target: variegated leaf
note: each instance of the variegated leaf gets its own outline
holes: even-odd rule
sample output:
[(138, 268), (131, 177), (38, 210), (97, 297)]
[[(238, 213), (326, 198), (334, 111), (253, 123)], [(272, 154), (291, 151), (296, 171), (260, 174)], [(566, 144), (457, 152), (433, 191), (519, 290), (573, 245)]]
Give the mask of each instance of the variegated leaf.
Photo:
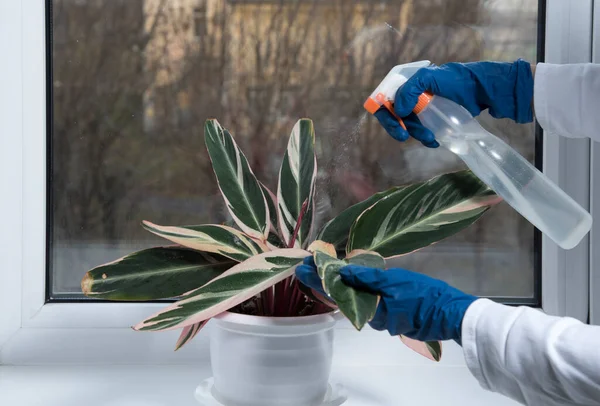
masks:
[(245, 156), (239, 148), (230, 133), (219, 124), (217, 120), (212, 119), (205, 122), (205, 142), (220, 189), (228, 209), (236, 223), (245, 234), (262, 241), (266, 240), (270, 227), (270, 218), (268, 206), (260, 184), (253, 173)]
[(157, 235), (188, 248), (204, 252), (217, 253), (240, 262), (267, 250), (266, 246), (262, 246), (258, 243), (237, 230), (230, 227), (219, 225), (206, 225), (177, 227), (173, 226), (160, 226), (144, 220), (143, 226), (149, 231)]
[(323, 295), (318, 291), (314, 289), (310, 288), (303, 284), (299, 282), (298, 286), (301, 292), (305, 294), (308, 298), (315, 302), (319, 302), (325, 305), (334, 310), (338, 308), (336, 304), (331, 300), (327, 297)]
[(354, 222), (362, 212), (383, 198), (401, 189), (400, 187), (394, 187), (382, 192), (377, 193), (363, 201), (352, 206), (343, 211), (337, 216), (325, 224), (317, 236), (317, 240), (325, 241), (334, 245), (337, 250), (343, 250), (346, 245), (351, 227)]
[(431, 360), (439, 362), (442, 356), (442, 343), (438, 341), (432, 341), (424, 342), (409, 338), (401, 335), (400, 338), (403, 343), (408, 347), (417, 353)]
[(325, 291), (336, 303), (339, 309), (351, 322), (357, 330), (361, 330), (366, 323), (373, 318), (377, 309), (378, 301), (378, 296), (368, 292), (357, 290), (343, 283), (339, 272), (341, 268), (350, 263), (382, 269), (385, 268), (385, 262), (381, 256), (376, 253), (363, 251), (355, 252), (352, 256), (348, 257), (344, 260), (340, 260), (327, 254), (323, 251), (315, 250), (314, 257), (319, 275), (323, 282), (323, 287)]
[(269, 233), (266, 244), (271, 249), (284, 248), (288, 246), (282, 241), (278, 228), (277, 209), (277, 198), (265, 185), (261, 183), (261, 187), (266, 200), (268, 205), (270, 217), (270, 228)]
[(408, 186), (383, 198), (363, 212), (352, 225), (346, 251), (361, 249), (377, 252), (386, 258), (403, 255), (433, 244), (464, 229), (476, 221), (493, 205), (500, 201), (499, 197), (473, 174), (469, 171), (460, 171), (439, 176), (425, 182)]
[(314, 253), (318, 251), (324, 252), (330, 256), (335, 258), (337, 255), (336, 249), (335, 249), (334, 245), (320, 240), (316, 240), (311, 243), (307, 249), (309, 252)]
[[(314, 210), (314, 189), (317, 172), (317, 166), (315, 152), (315, 134), (312, 120), (302, 119), (297, 122), (292, 131), (280, 170), (277, 197), (279, 230), (284, 241), (289, 247), (292, 240), (295, 248), (306, 247), (313, 222)], [(297, 224), (300, 217), (301, 221)]]
[(193, 339), (203, 327), (207, 324), (209, 320), (207, 320), (188, 326), (184, 327), (175, 347), (175, 351), (179, 350), (182, 347)]
[(159, 247), (139, 251), (107, 264), (102, 265), (87, 272), (81, 283), (82, 292), (89, 297), (119, 301), (141, 301), (163, 299), (180, 296), (207, 283), (222, 274), (237, 263), (233, 260), (223, 256), (201, 252), (179, 247)]
[(188, 293), (180, 300), (158, 313), (135, 326), (135, 330), (147, 331), (166, 330), (181, 328), (201, 322), (213, 317), (249, 299), (264, 290), (293, 275), (295, 267), (310, 253), (300, 249), (280, 249), (255, 256), (235, 266), (214, 280), (200, 288)]
[(347, 254), (345, 261), (350, 264), (358, 265), (368, 267), (381, 269), (385, 269), (385, 259), (381, 255), (376, 252), (359, 249), (355, 249)]

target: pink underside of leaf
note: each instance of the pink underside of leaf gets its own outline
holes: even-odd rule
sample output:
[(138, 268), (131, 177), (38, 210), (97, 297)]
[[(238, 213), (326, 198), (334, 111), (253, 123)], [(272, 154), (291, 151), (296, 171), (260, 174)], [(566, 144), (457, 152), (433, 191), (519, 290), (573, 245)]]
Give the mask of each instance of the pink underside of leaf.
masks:
[(329, 307), (332, 309), (336, 309), (339, 307), (324, 296), (316, 290), (311, 288), (311, 291), (315, 298), (319, 300), (320, 302)]
[[(203, 327), (207, 324), (209, 320), (204, 321), (190, 326), (186, 326), (183, 330), (176, 344), (175, 351), (179, 350), (193, 339)], [(193, 330), (192, 336), (185, 340), (189, 332)]]
[(425, 342), (418, 341), (401, 335), (400, 338), (403, 343), (409, 348), (415, 352), (429, 359), (434, 361), (438, 361), (433, 356), (429, 350)]

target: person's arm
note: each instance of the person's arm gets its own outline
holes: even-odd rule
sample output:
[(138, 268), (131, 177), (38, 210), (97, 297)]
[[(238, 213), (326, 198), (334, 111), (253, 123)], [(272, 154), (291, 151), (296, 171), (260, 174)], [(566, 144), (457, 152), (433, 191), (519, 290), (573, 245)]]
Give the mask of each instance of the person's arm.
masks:
[(484, 388), (502, 394), (527, 405), (600, 405), (600, 327), (586, 325), (574, 319), (548, 316), (540, 311), (524, 307), (514, 308), (501, 305), (485, 299), (479, 299), (468, 308), (462, 323), (462, 343), (468, 367)]
[(422, 126), (416, 115), (412, 112), (420, 95), (426, 91), (452, 100), (466, 108), (475, 117), (486, 109), (495, 118), (509, 118), (519, 123), (532, 122), (534, 110), (535, 116), (546, 133), (574, 138), (585, 137), (600, 141), (600, 64), (574, 64), (564, 65), (544, 64), (532, 65), (520, 59), (514, 63), (496, 62), (451, 63), (423, 68), (416, 72), (396, 93), (394, 103), (395, 114), (404, 119), (407, 130), (403, 129), (393, 115), (383, 108), (374, 114), (391, 136), (402, 142), (411, 136), (430, 148), (439, 146), (432, 132)]
[[(422, 341), (455, 340), (463, 345), (466, 362), (470, 370), (484, 388), (504, 395), (530, 406), (585, 405), (600, 405), (600, 327), (587, 326), (574, 319), (547, 316), (540, 311), (524, 307), (512, 308), (466, 294), (440, 280), (398, 268), (383, 270), (354, 265), (348, 265), (340, 269), (340, 276), (345, 283), (358, 289), (369, 291), (381, 297), (375, 316), (369, 323), (375, 330), (387, 330), (391, 336), (403, 335)], [(301, 282), (325, 295), (312, 257), (308, 257), (296, 270), (296, 275)]]
[(600, 142), (600, 64), (576, 64), (560, 65), (540, 63), (535, 69), (534, 88), (534, 105), (535, 115), (542, 128), (549, 134), (575, 138), (587, 137)]

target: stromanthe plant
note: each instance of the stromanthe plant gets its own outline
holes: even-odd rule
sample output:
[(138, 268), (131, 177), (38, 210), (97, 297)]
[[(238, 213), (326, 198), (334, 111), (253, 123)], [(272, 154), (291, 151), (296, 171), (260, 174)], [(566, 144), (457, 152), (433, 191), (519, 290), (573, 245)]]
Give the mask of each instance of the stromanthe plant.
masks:
[[(386, 259), (408, 254), (433, 244), (466, 228), (480, 218), (500, 198), (468, 170), (444, 174), (427, 181), (389, 189), (350, 207), (325, 224), (317, 234), (313, 229), (317, 167), (314, 128), (311, 119), (301, 119), (294, 126), (282, 161), (276, 195), (256, 178), (245, 156), (230, 133), (212, 118), (205, 123), (205, 141), (219, 188), (236, 228), (219, 224), (184, 226), (163, 226), (144, 221), (143, 226), (149, 231), (170, 241), (176, 245), (146, 249), (88, 271), (82, 281), (82, 292), (89, 297), (120, 301), (178, 299), (163, 310), (134, 326), (137, 331), (182, 330), (176, 349), (193, 339), (210, 318), (229, 310), (266, 316), (299, 316), (326, 312), (339, 309), (359, 331), (374, 316), (379, 298), (371, 293), (355, 290), (341, 281), (338, 270), (348, 262), (384, 269)], [(295, 268), (307, 255), (313, 255), (326, 293), (332, 300), (300, 284), (294, 277)], [(422, 343), (402, 336), (402, 341), (415, 351), (433, 360), (441, 358), (441, 342)]]

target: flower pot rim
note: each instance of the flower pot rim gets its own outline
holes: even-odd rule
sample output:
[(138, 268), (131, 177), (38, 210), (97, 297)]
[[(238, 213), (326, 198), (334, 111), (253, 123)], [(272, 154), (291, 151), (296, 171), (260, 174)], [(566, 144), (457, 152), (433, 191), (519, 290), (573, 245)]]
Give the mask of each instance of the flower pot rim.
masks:
[(340, 310), (332, 310), (331, 312), (314, 315), (303, 316), (283, 317), (264, 316), (248, 315), (226, 311), (213, 318), (215, 319), (224, 322), (232, 323), (241, 325), (256, 326), (297, 326), (323, 324), (333, 323), (342, 317)]

